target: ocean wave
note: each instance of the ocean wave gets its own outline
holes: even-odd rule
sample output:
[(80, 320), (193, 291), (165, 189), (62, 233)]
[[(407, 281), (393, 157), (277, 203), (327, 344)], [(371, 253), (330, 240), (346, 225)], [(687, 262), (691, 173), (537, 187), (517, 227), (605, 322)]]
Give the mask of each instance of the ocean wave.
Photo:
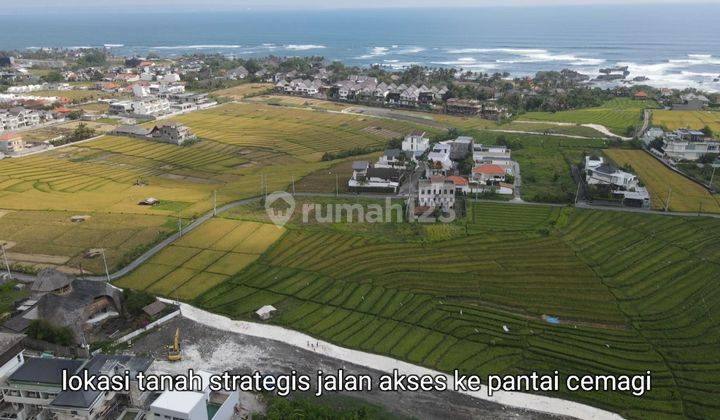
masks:
[(714, 81), (720, 74), (720, 67), (716, 73), (703, 70), (699, 71), (693, 71), (688, 69), (696, 65), (703, 65), (712, 64), (713, 56), (706, 56), (702, 59), (696, 58), (691, 58), (689, 54), (689, 59), (677, 60), (668, 60), (664, 62), (656, 63), (645, 63), (623, 62), (616, 63), (619, 66), (627, 66), (631, 77), (645, 76), (649, 80), (642, 82), (651, 86), (683, 89), (689, 87), (701, 89), (713, 92), (720, 92), (720, 83)]
[[(425, 48), (419, 47), (409, 47), (395, 51), (396, 53), (401, 54), (416, 54), (425, 51)], [(398, 48), (397, 46), (393, 46), (393, 48)]]
[(201, 49), (236, 49), (242, 47), (239, 45), (209, 44), (205, 45), (204, 43), (199, 45), (189, 45), (167, 46), (158, 46), (152, 47), (152, 49), (165, 50), (178, 50)]
[(510, 54), (515, 54), (519, 55), (530, 54), (546, 53), (549, 51), (542, 49), (530, 49), (508, 48), (467, 48), (463, 49), (453, 49), (447, 50), (448, 53), (453, 54), (463, 54), (486, 53), (491, 53), (498, 52)]
[(484, 54), (499, 53), (516, 57), (514, 58), (501, 58), (494, 60), (498, 63), (507, 64), (539, 63), (544, 62), (566, 62), (570, 65), (577, 66), (596, 66), (606, 62), (606, 60), (599, 58), (583, 57), (573, 54), (560, 54), (552, 53), (546, 49), (528, 48), (467, 48), (463, 49), (451, 49), (446, 51), (450, 54)]
[(383, 56), (388, 54), (390, 50), (390, 48), (384, 47), (379, 47), (375, 46), (377, 47), (373, 47), (369, 53), (368, 53), (355, 58), (362, 59), (368, 59), (376, 57)]
[(107, 43), (109, 44), (104, 44), (104, 47), (107, 48), (119, 48), (124, 47), (124, 44), (115, 44)]
[(288, 50), (301, 51), (317, 49), (324, 49), (327, 47), (323, 45), (307, 44), (288, 44), (290, 45), (285, 45), (284, 48)]

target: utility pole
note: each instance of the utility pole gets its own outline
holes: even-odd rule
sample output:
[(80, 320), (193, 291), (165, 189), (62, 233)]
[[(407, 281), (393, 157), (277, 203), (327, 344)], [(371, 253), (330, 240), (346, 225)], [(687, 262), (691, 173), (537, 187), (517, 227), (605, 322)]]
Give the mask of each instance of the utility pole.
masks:
[(179, 235), (182, 236), (182, 221), (179, 210), (178, 213), (178, 223)]
[(294, 175), (291, 175), (292, 183), (292, 195), (294, 196), (296, 192), (295, 190), (295, 186)]
[(717, 167), (713, 162), (712, 167), (713, 165), (713, 169), (710, 180), (710, 186), (712, 189), (713, 185), (713, 182), (715, 174), (715, 172), (717, 168)]
[(666, 203), (665, 209), (666, 213), (668, 211), (671, 197), (672, 190), (672, 186), (670, 186), (669, 189), (667, 198)]
[(215, 189), (213, 192), (213, 216), (216, 216), (217, 214), (217, 192)]
[(108, 283), (111, 281), (108, 268), (105, 252), (105, 251), (104, 247), (101, 251), (103, 259), (104, 266)]
[(337, 173), (335, 174), (336, 182), (336, 197), (339, 196), (339, 177)]
[(2, 250), (3, 260), (9, 278), (11, 278), (12, 277), (10, 268), (6, 254), (5, 248), (5, 244), (4, 243), (0, 243), (0, 250)]

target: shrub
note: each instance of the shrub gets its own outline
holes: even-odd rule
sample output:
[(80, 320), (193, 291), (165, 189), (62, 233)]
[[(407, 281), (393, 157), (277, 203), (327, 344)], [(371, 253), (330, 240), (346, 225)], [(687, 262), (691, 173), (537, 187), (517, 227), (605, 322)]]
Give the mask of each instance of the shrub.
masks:
[(64, 346), (69, 346), (73, 344), (73, 339), (74, 337), (72, 331), (67, 327), (58, 327), (53, 325), (47, 321), (42, 319), (38, 319), (31, 322), (27, 330), (27, 335), (32, 338)]

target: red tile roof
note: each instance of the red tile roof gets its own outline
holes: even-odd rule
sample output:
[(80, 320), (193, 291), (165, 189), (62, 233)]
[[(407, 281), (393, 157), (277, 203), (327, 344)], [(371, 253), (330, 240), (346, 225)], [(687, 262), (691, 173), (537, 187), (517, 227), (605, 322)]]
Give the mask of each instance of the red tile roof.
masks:
[(459, 186), (468, 185), (468, 181), (466, 178), (459, 176), (448, 176), (447, 179), (451, 181), (457, 186)]
[(505, 170), (501, 167), (497, 165), (491, 164), (482, 164), (472, 169), (473, 173), (479, 174), (500, 175), (504, 175), (506, 174)]
[(18, 140), (22, 139), (22, 136), (16, 133), (12, 132), (5, 132), (7, 133), (0, 134), (0, 141), (3, 141)]

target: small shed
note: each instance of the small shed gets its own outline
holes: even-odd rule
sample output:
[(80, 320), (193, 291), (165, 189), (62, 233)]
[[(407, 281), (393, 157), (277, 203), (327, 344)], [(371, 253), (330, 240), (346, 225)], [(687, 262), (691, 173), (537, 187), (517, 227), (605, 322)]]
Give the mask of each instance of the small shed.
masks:
[(157, 300), (156, 301), (150, 304), (149, 304), (142, 308), (143, 312), (152, 318), (156, 316), (162, 312), (166, 307), (166, 304), (161, 301)]
[(98, 257), (103, 254), (103, 249), (88, 249), (84, 254), (84, 258), (89, 259), (93, 259)]
[(271, 305), (265, 305), (256, 311), (256, 315), (262, 320), (266, 320), (270, 319), (273, 313), (277, 311), (277, 309)]
[(143, 200), (138, 203), (140, 205), (152, 206), (158, 204), (159, 202), (159, 200), (153, 197), (150, 197)]

